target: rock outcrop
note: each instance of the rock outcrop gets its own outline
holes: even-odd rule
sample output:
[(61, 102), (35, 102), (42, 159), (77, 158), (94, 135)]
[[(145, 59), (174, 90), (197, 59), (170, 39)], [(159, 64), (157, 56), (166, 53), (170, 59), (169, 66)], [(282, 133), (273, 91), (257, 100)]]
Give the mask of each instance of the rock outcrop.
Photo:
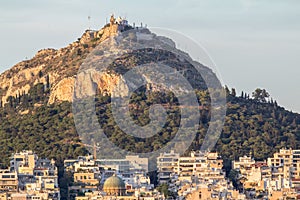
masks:
[[(127, 25), (127, 21), (119, 22), (112, 21), (99, 31), (87, 30), (78, 41), (71, 43), (66, 47), (58, 50), (52, 49), (48, 49), (40, 50), (32, 59), (21, 62), (9, 70), (0, 75), (0, 97), (2, 104), (5, 104), (10, 96), (15, 97), (22, 95), (27, 94), (33, 86), (41, 83), (45, 85), (47, 89), (50, 89), (48, 104), (64, 101), (72, 101), (74, 93), (77, 98), (93, 95), (96, 88), (102, 94), (112, 94), (115, 87), (122, 80), (122, 75), (134, 67), (143, 64), (159, 62), (166, 65), (171, 64), (175, 71), (181, 71), (182, 75), (193, 82), (195, 88), (204, 86), (205, 83), (193, 66), (187, 59), (188, 55), (181, 52), (184, 58), (182, 58), (171, 51), (178, 52), (174, 42), (168, 38), (157, 36), (145, 28), (137, 28), (127, 34), (121, 35), (120, 32), (133, 28)], [(82, 64), (88, 62), (100, 64), (111, 55), (112, 57), (112, 66), (109, 66), (106, 71), (97, 72), (97, 69), (84, 72), (81, 71)], [(147, 48), (133, 51), (131, 47), (133, 43), (142, 39), (155, 47), (152, 49)], [(122, 96), (128, 95), (128, 88), (124, 84), (120, 86), (117, 95)], [(168, 50), (155, 49), (156, 41), (163, 43), (168, 46)], [(200, 68), (212, 79), (215, 77), (211, 70), (201, 65)], [(156, 83), (151, 83), (154, 89)], [(92, 55), (92, 59), (86, 59)], [(150, 77), (143, 77), (146, 79)]]
[[(28, 93), (29, 89), (30, 89), (30, 85), (28, 81), (33, 79), (38, 76), (38, 75), (44, 66), (45, 65), (41, 65), (31, 68), (27, 68), (25, 67), (16, 73), (12, 75), (8, 71), (4, 73), (0, 76), (0, 87), (1, 91), (4, 91), (4, 95), (2, 92), (2, 97), (1, 99), (4, 104), (7, 103), (7, 99), (10, 95), (14, 97), (19, 95), (23, 93)], [(20, 67), (15, 67), (18, 68)]]
[[(45, 49), (38, 51), (32, 59), (23, 61), (6, 71), (0, 75), (0, 100), (3, 105), (7, 103), (8, 98), (11, 96), (15, 97), (23, 94), (27, 94), (30, 89), (35, 85), (41, 83), (46, 85), (48, 80), (51, 87), (51, 91), (48, 104), (51, 104), (57, 101), (72, 101), (72, 94), (74, 90), (74, 82), (77, 71), (87, 55), (93, 50), (93, 48), (108, 38), (116, 35), (120, 30), (120, 26), (117, 24), (110, 25), (112, 26), (107, 25), (99, 31), (95, 31), (87, 30), (78, 41), (70, 44), (66, 47), (58, 50), (54, 49)], [(114, 80), (110, 81), (107, 77), (102, 80), (101, 84), (105, 87), (99, 91), (110, 91), (109, 86), (110, 82), (115, 82)], [(96, 76), (95, 79), (99, 79)]]
[(48, 103), (51, 104), (52, 104), (58, 101), (67, 101), (71, 102), (74, 90), (74, 88), (75, 78), (71, 77), (61, 80), (58, 84), (57, 84), (53, 87), (52, 91), (51, 91)]

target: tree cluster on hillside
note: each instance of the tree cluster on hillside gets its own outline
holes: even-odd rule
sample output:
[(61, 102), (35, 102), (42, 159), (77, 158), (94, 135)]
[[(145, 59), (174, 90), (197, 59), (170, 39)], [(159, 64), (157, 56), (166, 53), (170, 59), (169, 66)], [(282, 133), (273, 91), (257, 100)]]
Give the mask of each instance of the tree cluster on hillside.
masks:
[[(48, 105), (51, 88), (49, 81), (45, 84), (37, 84), (31, 88), (29, 92), (8, 97), (7, 104), (0, 105), (0, 151), (3, 155), (0, 159), (1, 167), (7, 167), (9, 156), (14, 152), (29, 149), (34, 151), (41, 157), (54, 158), (60, 167), (60, 174), (61, 180), (67, 179), (63, 175), (63, 160), (69, 158), (75, 158), (80, 155), (86, 155), (88, 151), (77, 134), (73, 118), (71, 102), (58, 102)], [(296, 148), (300, 146), (300, 115), (287, 111), (283, 108), (278, 106), (276, 101), (269, 98), (269, 93), (263, 89), (257, 89), (250, 95), (243, 92), (239, 97), (236, 90), (225, 87), (227, 99), (227, 111), (222, 133), (214, 150), (218, 151), (225, 161), (225, 170), (230, 171), (231, 160), (250, 153), (258, 160), (265, 159), (281, 148)], [(161, 148), (169, 141), (173, 139), (181, 123), (180, 105), (176, 96), (168, 89), (160, 92), (148, 91), (143, 87), (131, 95), (130, 106), (130, 114), (135, 123), (141, 126), (148, 124), (150, 120), (149, 114), (151, 105), (160, 104), (165, 108), (167, 115), (166, 122), (162, 129), (154, 136), (146, 139), (134, 137), (125, 133), (117, 124), (112, 113), (110, 97), (99, 94), (95, 97), (96, 112), (102, 127), (109, 140), (122, 149), (138, 153), (154, 151)], [(194, 140), (188, 151), (200, 149), (210, 124), (211, 114), (210, 109), (212, 98), (219, 99), (220, 91), (215, 91), (210, 95), (204, 80), (187, 60), (183, 61), (171, 52), (151, 49), (141, 49), (123, 56), (112, 63), (108, 68), (116, 73), (123, 74), (136, 66), (154, 62), (159, 62), (172, 66), (178, 71), (185, 69), (183, 75), (187, 80), (191, 80), (191, 85), (196, 88), (195, 92), (200, 106), (190, 108), (199, 110), (200, 116), (199, 127)], [(202, 68), (207, 74), (206, 81), (215, 78), (210, 70), (202, 66)], [(81, 61), (80, 56), (76, 54), (77, 62)], [(43, 76), (48, 71), (40, 72), (39, 76)], [(81, 124), (90, 127), (83, 119)], [(67, 72), (73, 74), (73, 69)], [(192, 128), (195, 124), (188, 124)], [(66, 56), (71, 61), (73, 59)], [(81, 110), (85, 111), (84, 106)]]
[[(71, 111), (71, 103), (65, 102), (59, 104), (47, 106), (43, 104), (47, 99), (48, 90), (41, 85), (37, 85), (31, 90), (29, 95), (9, 98), (11, 103), (0, 109), (0, 116), (1, 120), (0, 133), (1, 151), (8, 155), (13, 152), (25, 149), (33, 149), (42, 156), (55, 157), (58, 161), (68, 157), (73, 157), (85, 151), (76, 132)], [(300, 118), (298, 114), (287, 111), (273, 103), (264, 103), (259, 99), (249, 99), (244, 96), (238, 98), (234, 92), (228, 93), (227, 114), (221, 137), (218, 142), (215, 148), (226, 159), (236, 159), (242, 155), (251, 153), (257, 159), (262, 160), (274, 153), (277, 150), (284, 147), (296, 148), (299, 144), (300, 140), (300, 132), (299, 130)], [(149, 109), (152, 104), (161, 104), (166, 105), (168, 116), (166, 124), (161, 132), (156, 136), (149, 139), (143, 140), (130, 136), (122, 132), (115, 122), (111, 112), (109, 97), (99, 95), (97, 99), (96, 109), (99, 121), (102, 125), (106, 135), (117, 145), (127, 150), (141, 152), (149, 152), (160, 148), (173, 137), (177, 130), (180, 123), (180, 114), (177, 100), (173, 93), (154, 93), (146, 95), (144, 92), (134, 93), (131, 99), (131, 117), (141, 126), (146, 125), (149, 121)], [(199, 150), (207, 130), (210, 117), (209, 107), (210, 103), (210, 97), (207, 91), (203, 90), (196, 92), (198, 98), (202, 105), (199, 109), (201, 116), (200, 127), (198, 131), (197, 136), (190, 149)], [(2, 157), (1, 163), (7, 164), (7, 157)], [(28, 110), (28, 114), (20, 114), (23, 110)], [(41, 103), (37, 106), (37, 102)]]

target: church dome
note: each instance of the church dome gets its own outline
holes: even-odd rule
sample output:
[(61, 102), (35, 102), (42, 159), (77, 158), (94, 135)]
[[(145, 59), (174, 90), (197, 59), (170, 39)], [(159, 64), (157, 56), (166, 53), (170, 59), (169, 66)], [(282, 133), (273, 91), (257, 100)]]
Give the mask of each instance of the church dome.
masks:
[(126, 190), (124, 181), (119, 177), (115, 175), (114, 175), (110, 177), (104, 182), (103, 188), (104, 192), (105, 192), (109, 195), (124, 195), (125, 191)]

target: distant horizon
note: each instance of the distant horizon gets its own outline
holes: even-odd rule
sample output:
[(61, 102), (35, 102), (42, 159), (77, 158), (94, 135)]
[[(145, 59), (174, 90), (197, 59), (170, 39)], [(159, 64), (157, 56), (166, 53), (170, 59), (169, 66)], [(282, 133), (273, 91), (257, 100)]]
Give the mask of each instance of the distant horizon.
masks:
[[(143, 4), (135, 0), (130, 3), (126, 3), (119, 0), (114, 2), (106, 3), (93, 0), (88, 3), (82, 0), (77, 0), (73, 2), (48, 1), (44, 3), (32, 0), (25, 2), (13, 1), (4, 2), (0, 9), (0, 22), (2, 30), (0, 37), (5, 39), (2, 43), (0, 50), (2, 57), (0, 64), (0, 73), (9, 69), (26, 58), (31, 59), (38, 50), (49, 48), (59, 49), (73, 42), (82, 35), (84, 31), (90, 28), (96, 30), (101, 28), (112, 13), (126, 17), (132, 23), (140, 24), (142, 22), (150, 27), (163, 27), (179, 31), (198, 42), (205, 47), (215, 62), (224, 84), (231, 88), (235, 88), (239, 96), (242, 90), (250, 95), (257, 88), (263, 88), (267, 90), (273, 99), (277, 101), (279, 105), (291, 111), (300, 113), (300, 92), (297, 92), (297, 87), (300, 83), (299, 75), (300, 71), (298, 64), (300, 60), (298, 55), (300, 51), (300, 25), (297, 20), (300, 14), (300, 1), (290, 0), (283, 2), (279, 0), (272, 1), (268, 0), (259, 1), (255, 0), (232, 0), (225, 2), (218, 0), (213, 0), (209, 2), (192, 0), (160, 1), (143, 2)], [(92, 17), (88, 21), (88, 16)]]

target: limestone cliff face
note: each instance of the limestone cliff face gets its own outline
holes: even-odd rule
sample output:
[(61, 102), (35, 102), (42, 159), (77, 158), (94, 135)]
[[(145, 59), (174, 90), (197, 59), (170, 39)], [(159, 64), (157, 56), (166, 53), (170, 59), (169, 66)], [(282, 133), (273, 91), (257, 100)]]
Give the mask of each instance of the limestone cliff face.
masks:
[[(106, 72), (100, 73), (94, 70), (89, 70), (91, 71), (79, 73), (77, 76), (76, 83), (76, 89), (74, 93), (75, 97), (77, 98), (81, 98), (91, 96), (93, 96), (97, 89), (99, 93), (100, 93), (104, 95), (109, 95), (113, 93), (115, 89), (115, 86), (120, 85), (118, 84), (123, 83), (121, 79), (123, 78), (119, 75), (115, 73), (110, 73)], [(122, 84), (122, 93), (118, 96), (126, 96), (128, 93), (128, 89), (124, 86)]]
[(110, 26), (107, 26), (98, 31), (91, 31), (87, 30), (80, 39), (80, 41), (78, 41), (82, 44), (85, 44), (89, 42), (94, 39), (99, 39), (99, 42), (102, 42), (108, 38), (113, 36), (117, 35), (117, 33), (121, 30), (122, 30), (119, 25), (115, 24), (114, 24)]
[[(0, 82), (1, 100), (3, 104), (7, 103), (7, 100), (9, 96), (13, 96), (13, 97), (22, 95), (23, 94), (27, 94), (30, 89), (32, 85), (36, 85), (37, 83), (41, 83), (46, 84), (46, 76), (42, 76), (41, 74), (42, 70), (45, 66), (45, 64), (43, 64), (29, 68), (26, 62), (22, 62), (14, 67), (12, 70), (16, 72), (17, 73), (15, 73), (11, 71), (7, 71), (0, 75)], [(51, 82), (54, 82), (57, 77), (54, 73), (49, 73), (47, 76)]]
[(49, 102), (47, 103), (52, 104), (58, 101), (67, 101), (71, 102), (74, 90), (74, 88), (75, 78), (71, 77), (69, 77), (59, 81), (59, 83), (54, 86), (50, 94)]
[[(74, 94), (76, 98), (81, 98), (91, 96), (93, 96), (97, 89), (102, 95), (112, 94), (115, 86), (119, 84), (121, 79), (121, 76), (114, 73), (101, 73), (94, 71), (92, 71), (88, 73), (81, 73), (77, 75), (77, 80), (73, 77), (69, 77), (62, 80), (56, 85), (55, 85), (51, 91), (51, 92), (48, 104), (52, 104), (58, 101), (67, 101), (71, 102)], [(128, 94), (127, 89), (124, 85), (123, 87), (121, 96), (125, 96)], [(75, 87), (76, 84), (76, 90), (74, 91)]]
[[(106, 73), (94, 73), (91, 77), (94, 83), (96, 83), (98, 88), (97, 88), (101, 94), (112, 94), (112, 93), (115, 88), (115, 86), (119, 84), (121, 80), (121, 76), (114, 73), (110, 73), (104, 72)], [(122, 91), (124, 92), (123, 96), (126, 96), (127, 94), (127, 90)]]
[[(71, 43), (66, 47), (58, 50), (52, 49), (47, 49), (39, 51), (32, 59), (21, 62), (0, 75), (0, 100), (3, 104), (7, 103), (10, 96), (15, 97), (26, 94), (30, 91), (32, 87), (38, 84), (44, 84), (48, 92), (46, 100), (48, 104), (52, 104), (63, 101), (72, 101), (73, 97), (79, 98), (93, 95), (96, 89), (102, 94), (110, 94), (120, 96), (127, 96), (129, 91), (126, 85), (122, 79), (122, 75), (134, 67), (140, 65), (150, 63), (159, 63), (173, 66), (175, 70), (180, 71), (187, 79), (192, 81), (193, 88), (206, 88), (205, 83), (189, 61), (174, 54), (169, 51), (148, 48), (132, 51), (131, 47), (134, 42), (141, 39), (150, 43), (158, 41), (164, 43), (173, 51), (177, 50), (173, 41), (163, 37), (157, 36), (146, 29), (136, 29), (128, 34), (118, 34), (126, 29), (132, 29), (132, 27), (120, 25), (116, 23), (112, 23), (107, 25), (99, 31), (93, 31), (87, 30), (78, 41)], [(99, 72), (97, 68), (92, 69), (85, 71), (81, 71), (82, 66), (87, 62), (93, 66), (93, 62), (97, 65), (102, 65), (105, 60), (112, 61), (111, 65), (104, 71)], [(199, 65), (200, 69), (209, 77), (205, 80), (213, 80), (215, 76), (212, 71), (200, 64)], [(112, 94), (116, 85), (120, 86), (117, 93)], [(112, 55), (114, 59), (110, 60), (108, 55)], [(150, 82), (154, 89), (156, 84)], [(92, 59), (88, 58), (92, 55)], [(147, 79), (150, 77), (143, 77)], [(136, 83), (130, 83), (131, 85)]]
[(104, 41), (105, 40), (110, 37), (115, 36), (120, 30), (120, 26), (116, 25), (118, 24), (113, 24), (115, 25), (112, 25), (106, 28), (102, 29), (98, 32), (97, 31), (96, 37), (100, 38), (100, 42)]
[[(51, 104), (60, 101), (71, 101), (74, 88), (74, 82), (77, 71), (88, 54), (92, 51), (94, 47), (98, 45), (109, 37), (114, 36), (120, 31), (120, 26), (116, 24), (108, 25), (98, 31), (93, 31), (87, 30), (78, 41), (70, 44), (66, 47), (58, 50), (52, 49), (48, 49), (40, 50), (32, 59), (23, 61), (6, 71), (0, 75), (0, 101), (5, 105), (8, 101), (8, 97), (11, 96), (15, 97), (23, 94), (27, 94), (33, 86), (39, 83), (46, 85), (48, 81), (51, 86), (51, 91), (48, 104)], [(99, 90), (102, 92), (110, 91), (110, 84), (114, 83), (116, 78), (112, 74), (111, 79), (107, 74), (105, 78), (93, 77), (96, 81), (101, 81)]]

